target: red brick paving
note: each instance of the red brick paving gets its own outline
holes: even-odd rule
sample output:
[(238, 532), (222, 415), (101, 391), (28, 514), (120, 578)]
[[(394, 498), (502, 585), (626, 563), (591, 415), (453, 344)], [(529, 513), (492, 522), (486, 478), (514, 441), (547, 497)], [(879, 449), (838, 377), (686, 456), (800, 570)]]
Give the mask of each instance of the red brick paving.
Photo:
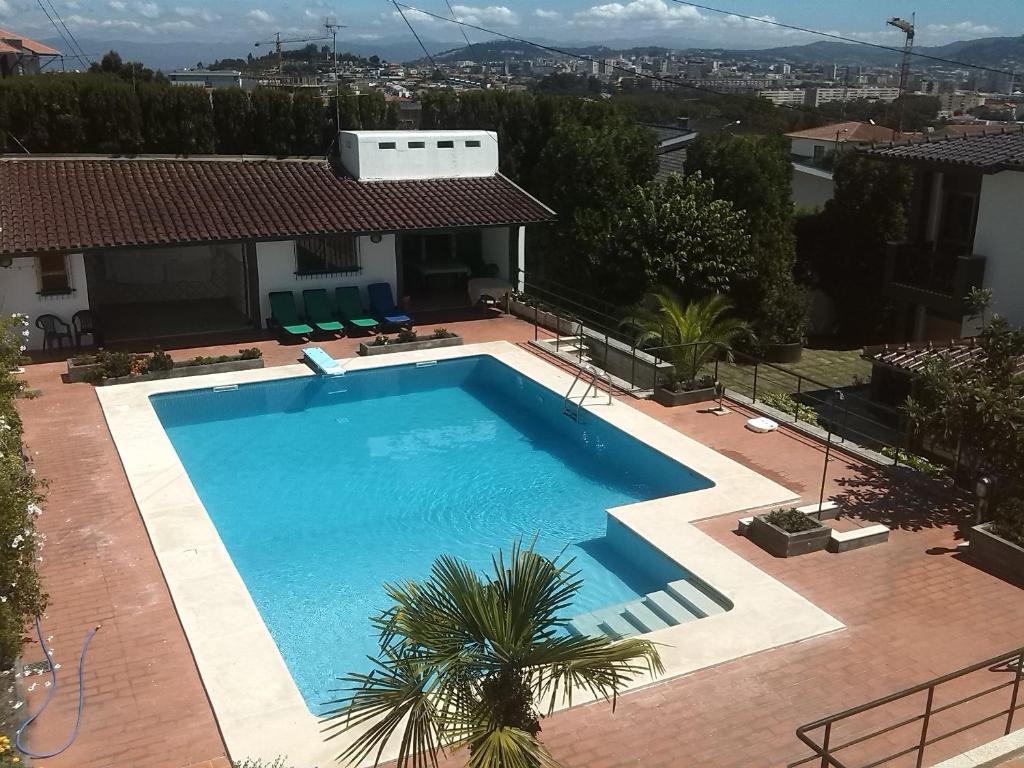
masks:
[[(838, 555), (817, 553), (790, 560), (777, 560), (733, 533), (733, 516), (703, 521), (699, 527), (848, 625), (844, 631), (727, 663), (624, 696), (615, 714), (602, 704), (559, 713), (544, 722), (544, 739), (566, 766), (710, 766), (714, 768), (775, 766), (806, 755), (793, 735), (795, 726), (1024, 644), (1024, 601), (1019, 587), (976, 569), (955, 554), (965, 505), (833, 453), (826, 493), (840, 498), (853, 525), (881, 521), (894, 528), (888, 544)], [(21, 402), (28, 450), (40, 475), (51, 482), (40, 526), (48, 537), (40, 570), (52, 600), (44, 623), (64, 671), (73, 668), (83, 633), (95, 622), (103, 625), (91, 648), (86, 671), (87, 704), (80, 737), (62, 757), (38, 762), (39, 766), (90, 768), (113, 766), (228, 768), (224, 745), (91, 386), (60, 384), (61, 362), (29, 366), (27, 381), (44, 392), (40, 398)], [(809, 503), (817, 498), (824, 450), (811, 440), (785, 433), (756, 435), (743, 429), (743, 412), (721, 417), (698, 413), (696, 407), (671, 409), (623, 398), (634, 406), (794, 490)], [(470, 342), (504, 338), (518, 343), (533, 336), (531, 326), (500, 317), (483, 322), (447, 323)], [(74, 695), (70, 684), (48, 709), (31, 744), (43, 749), (61, 738), (73, 717)], [(928, 763), (1000, 734), (993, 729), (972, 732), (928, 754)], [(268, 366), (296, 361), (299, 347), (259, 340)], [(252, 342), (171, 351), (176, 358), (228, 352)], [(357, 341), (344, 339), (321, 344), (333, 356), (351, 355)], [(25, 661), (39, 660), (38, 647), (28, 646)], [(851, 722), (851, 732), (862, 732), (872, 721)], [(911, 733), (898, 746), (915, 741)], [(946, 727), (936, 721), (932, 734)]]

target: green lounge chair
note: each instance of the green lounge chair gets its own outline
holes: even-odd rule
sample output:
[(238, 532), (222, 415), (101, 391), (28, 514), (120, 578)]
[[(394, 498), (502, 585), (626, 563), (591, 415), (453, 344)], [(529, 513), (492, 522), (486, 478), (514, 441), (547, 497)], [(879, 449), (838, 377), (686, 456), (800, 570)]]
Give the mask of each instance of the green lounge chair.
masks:
[(289, 291), (283, 292), (271, 292), (269, 296), (272, 318), (276, 325), (289, 335), (299, 337), (312, 333), (314, 328), (301, 322), (296, 310), (293, 293)]
[(336, 288), (336, 302), (338, 313), (338, 317), (350, 326), (368, 333), (375, 333), (379, 326), (377, 320), (367, 315), (362, 306), (358, 286), (344, 286)]
[(321, 331), (328, 333), (341, 332), (345, 329), (341, 323), (333, 319), (333, 314), (326, 289), (307, 289), (302, 292), (307, 321)]

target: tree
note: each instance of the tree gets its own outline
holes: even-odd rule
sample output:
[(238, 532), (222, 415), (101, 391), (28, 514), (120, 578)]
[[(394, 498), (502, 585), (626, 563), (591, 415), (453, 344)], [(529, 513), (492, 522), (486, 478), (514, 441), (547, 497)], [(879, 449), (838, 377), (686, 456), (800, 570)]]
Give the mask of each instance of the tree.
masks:
[(813, 283), (827, 293), (835, 305), (839, 334), (856, 343), (893, 340), (883, 335), (891, 332), (891, 307), (882, 292), (887, 242), (904, 238), (912, 181), (911, 171), (900, 165), (873, 160), (860, 153), (844, 153), (838, 160), (834, 173), (835, 193), (821, 213), (798, 221), (797, 230), (801, 265), (808, 272)]
[(253, 92), (251, 97), (254, 114), (254, 134), (256, 150), (265, 155), (282, 156), (291, 153), (294, 140), (294, 123), (291, 110), (291, 95), (278, 89), (258, 87)]
[(169, 133), (167, 145), (159, 151), (170, 152), (187, 155), (192, 154), (212, 154), (215, 150), (215, 134), (210, 96), (202, 88), (190, 87), (165, 87), (166, 94), (166, 104), (170, 108)]
[(323, 143), (324, 108), (322, 100), (318, 94), (304, 90), (296, 93), (292, 99), (292, 118), (294, 126), (294, 144), (292, 148), (293, 153), (304, 155), (324, 155), (328, 146)]
[(578, 213), (575, 228), (592, 273), (591, 282), (605, 285), (604, 297), (615, 303), (632, 303), (653, 285), (663, 284), (692, 297), (718, 292), (728, 293), (734, 281), (748, 278), (752, 267), (746, 214), (735, 209), (730, 201), (715, 198), (714, 183), (697, 173), (685, 176), (672, 174), (666, 182), (635, 186), (618, 205), (598, 209), (588, 208)]
[(254, 135), (253, 110), (249, 95), (239, 88), (215, 89), (212, 93), (213, 118), (216, 137), (216, 152), (224, 154), (240, 154), (256, 152)]
[(714, 179), (716, 195), (732, 202), (735, 208), (746, 212), (754, 267), (751, 278), (736, 285), (733, 295), (740, 313), (753, 320), (762, 340), (767, 343), (785, 343), (801, 341), (802, 323), (794, 329), (792, 307), (782, 307), (774, 300), (779, 296), (800, 295), (794, 273), (796, 261), (792, 221), (791, 183), (792, 169), (788, 149), (782, 138), (703, 134), (687, 152), (686, 165), (688, 172), (700, 171), (705, 177)]
[(906, 409), (910, 422), (918, 434), (955, 449), (960, 462), (966, 466), (968, 478), (974, 479), (983, 471), (994, 474), (998, 480), (996, 490), (1002, 498), (1024, 496), (1024, 377), (1020, 371), (1024, 362), (1024, 330), (1012, 327), (997, 314), (976, 338), (981, 352), (967, 363), (954, 365), (948, 357), (939, 357), (929, 362), (922, 374), (915, 381), (915, 393), (907, 400)]
[(141, 114), (139, 103), (131, 84), (105, 77), (90, 76), (79, 81), (78, 100), (85, 135), (84, 141), (91, 151), (105, 153), (133, 153), (141, 150), (142, 142)]
[(731, 316), (732, 306), (728, 299), (719, 293), (684, 305), (676, 293), (664, 286), (646, 297), (623, 322), (637, 330), (636, 345), (655, 345), (668, 348), (661, 351), (663, 356), (672, 362), (677, 379), (685, 384), (694, 384), (703, 365), (725, 352), (730, 353), (733, 345), (742, 340), (751, 339), (753, 335), (749, 324), (737, 317)]
[(655, 645), (643, 639), (612, 640), (607, 637), (578, 637), (567, 633), (567, 613), (582, 583), (568, 563), (553, 561), (515, 542), (507, 562), (500, 552), (493, 558), (494, 575), (485, 578), (452, 556), (442, 556), (434, 563), (429, 579), (385, 586), (393, 605), (374, 619), (380, 635), (380, 650), (372, 673), (347, 675), (348, 691), (324, 717), (328, 732), (369, 725), (339, 757), (355, 765), (376, 751), (400, 728), (403, 733), (398, 759), (399, 767), (435, 763), (438, 752), (467, 746), (470, 768), (534, 768), (556, 764), (539, 739), (541, 718), (563, 699), (571, 704), (573, 687), (580, 687), (613, 702), (624, 686), (638, 674), (664, 671)]

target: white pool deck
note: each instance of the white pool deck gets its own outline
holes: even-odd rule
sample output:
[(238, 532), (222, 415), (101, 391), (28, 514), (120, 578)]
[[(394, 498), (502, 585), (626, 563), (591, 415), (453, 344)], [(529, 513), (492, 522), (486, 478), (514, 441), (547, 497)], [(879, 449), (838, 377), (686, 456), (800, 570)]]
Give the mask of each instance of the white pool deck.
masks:
[[(276, 645), (149, 402), (150, 394), (313, 375), (305, 364), (97, 388), (97, 394), (232, 759), (259, 758), (268, 760), (285, 754), (291, 764), (326, 768), (353, 737), (346, 733), (325, 743), (318, 720), (307, 708)], [(655, 547), (728, 597), (735, 606), (726, 613), (650, 633), (644, 636), (660, 644), (666, 679), (727, 661), (844, 628), (843, 624), (690, 524), (705, 518), (794, 501), (798, 495), (627, 405), (601, 395), (589, 399), (585, 409), (715, 482), (711, 488), (615, 508), (607, 511)], [(490, 355), (562, 396), (573, 380), (569, 374), (506, 341), (342, 360), (338, 367), (351, 371), (484, 354)], [(630, 690), (658, 682), (643, 677), (634, 681)], [(592, 700), (582, 693), (574, 696), (574, 705)], [(629, 708), (628, 696), (618, 706)]]

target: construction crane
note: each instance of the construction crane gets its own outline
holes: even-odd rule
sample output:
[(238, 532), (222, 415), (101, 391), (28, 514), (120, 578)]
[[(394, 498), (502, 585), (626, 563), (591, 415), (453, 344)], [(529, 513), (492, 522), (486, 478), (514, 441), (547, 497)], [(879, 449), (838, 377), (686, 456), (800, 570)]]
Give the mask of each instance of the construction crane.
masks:
[(288, 38), (282, 39), (280, 32), (274, 34), (271, 38), (261, 41), (256, 41), (253, 46), (257, 46), (274, 44), (277, 57), (278, 75), (282, 74), (283, 59), (282, 50), (282, 44), (304, 43), (327, 40), (332, 38), (327, 36), (323, 36), (300, 38)]
[(896, 107), (897, 111), (896, 118), (896, 134), (902, 134), (905, 95), (908, 83), (910, 60), (915, 32), (915, 17), (913, 14), (910, 21), (905, 20), (898, 17), (891, 17), (886, 24), (901, 30), (905, 35), (905, 42), (900, 69), (898, 96)]

